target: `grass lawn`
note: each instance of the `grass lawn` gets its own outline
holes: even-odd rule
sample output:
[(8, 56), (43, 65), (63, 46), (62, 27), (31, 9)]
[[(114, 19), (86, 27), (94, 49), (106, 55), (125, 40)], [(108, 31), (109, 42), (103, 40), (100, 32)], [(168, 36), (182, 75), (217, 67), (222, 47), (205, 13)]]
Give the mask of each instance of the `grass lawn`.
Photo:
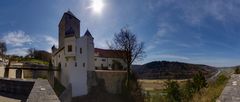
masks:
[(19, 61), (24, 62), (29, 62), (35, 64), (48, 65), (49, 65), (49, 62), (36, 59), (30, 58), (22, 58), (24, 59), (20, 59)]

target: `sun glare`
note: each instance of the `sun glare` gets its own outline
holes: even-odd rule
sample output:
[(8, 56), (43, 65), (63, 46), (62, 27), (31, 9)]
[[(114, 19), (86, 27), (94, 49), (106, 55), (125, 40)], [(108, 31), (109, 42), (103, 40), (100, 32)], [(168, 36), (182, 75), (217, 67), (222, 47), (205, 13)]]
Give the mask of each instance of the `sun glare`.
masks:
[(97, 13), (101, 13), (103, 9), (104, 5), (103, 0), (92, 0), (91, 7), (93, 11)]

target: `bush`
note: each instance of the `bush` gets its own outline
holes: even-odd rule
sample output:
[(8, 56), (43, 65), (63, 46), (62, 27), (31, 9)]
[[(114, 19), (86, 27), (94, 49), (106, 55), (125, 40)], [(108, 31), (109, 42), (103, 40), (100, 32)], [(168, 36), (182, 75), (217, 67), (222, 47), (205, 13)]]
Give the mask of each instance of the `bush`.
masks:
[(198, 91), (197, 92), (202, 88), (207, 86), (207, 83), (205, 78), (202, 72), (197, 73), (199, 74), (194, 75), (193, 79), (194, 87), (194, 91)]
[(226, 82), (227, 79), (228, 81), (228, 77), (225, 76), (225, 75), (221, 75), (217, 78), (216, 83), (217, 84), (222, 84)]
[(240, 74), (240, 70), (237, 66), (237, 68), (235, 68), (235, 72), (233, 73), (237, 74)]
[(125, 83), (123, 83), (122, 88), (123, 86), (122, 90), (123, 88), (122, 92), (122, 96), (123, 96), (130, 102), (144, 102), (144, 95), (143, 95), (141, 87), (137, 80), (136, 76), (132, 73), (130, 73), (129, 79), (128, 81), (126, 77), (125, 81), (124, 79)]
[(187, 80), (185, 86), (184, 86), (182, 94), (183, 94), (183, 100), (188, 101), (191, 99), (195, 91), (194, 87), (194, 83), (190, 80)]
[(181, 102), (181, 95), (178, 83), (175, 81), (171, 81), (169, 80), (165, 82), (166, 88), (164, 91), (165, 91), (167, 95), (166, 96), (168, 102)]

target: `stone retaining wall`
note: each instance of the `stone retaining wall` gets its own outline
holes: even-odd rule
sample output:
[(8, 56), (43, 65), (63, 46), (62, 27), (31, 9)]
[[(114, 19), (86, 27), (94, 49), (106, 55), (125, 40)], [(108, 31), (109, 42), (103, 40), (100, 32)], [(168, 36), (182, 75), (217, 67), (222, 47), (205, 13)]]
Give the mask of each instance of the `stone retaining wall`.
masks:
[(28, 80), (16, 79), (4, 78), (0, 78), (0, 96), (2, 96), (10, 98), (18, 99), (22, 101), (23, 102), (60, 102), (58, 98), (53, 90), (51, 86), (48, 82), (49, 81), (41, 79), (33, 80)]
[(0, 81), (0, 95), (3, 96), (17, 99), (25, 101), (23, 100), (26, 100), (31, 91), (34, 84), (34, 81), (28, 81), (17, 79), (11, 79), (5, 78), (1, 78)]
[(117, 71), (113, 70), (115, 71), (107, 70), (96, 70), (95, 73), (96, 71), (96, 76), (97, 84), (100, 84), (102, 80), (103, 81), (104, 81), (103, 83), (105, 88), (107, 92), (114, 94), (118, 94), (121, 93), (123, 81), (126, 77), (127, 73), (126, 71)]

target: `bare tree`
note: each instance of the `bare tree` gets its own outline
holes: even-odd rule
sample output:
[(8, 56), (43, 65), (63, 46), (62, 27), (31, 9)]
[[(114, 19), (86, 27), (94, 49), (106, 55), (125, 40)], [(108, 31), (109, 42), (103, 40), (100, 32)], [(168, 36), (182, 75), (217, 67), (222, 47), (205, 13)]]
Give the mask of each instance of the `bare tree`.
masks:
[(3, 60), (5, 59), (5, 55), (7, 50), (7, 47), (5, 42), (1, 42), (0, 40), (0, 54)]
[[(144, 56), (144, 43), (142, 42), (138, 42), (136, 35), (131, 32), (127, 27), (120, 29), (120, 32), (114, 35), (113, 42), (110, 44), (108, 44), (110, 49), (115, 50), (121, 50), (115, 52), (121, 55), (124, 61), (127, 65), (127, 78), (129, 81), (129, 77), (131, 73), (131, 67), (132, 63), (136, 60), (141, 60)], [(125, 53), (118, 53), (122, 51)]]
[(27, 56), (31, 58), (35, 57), (34, 56), (35, 50), (34, 48), (29, 48), (27, 52), (28, 53)]

